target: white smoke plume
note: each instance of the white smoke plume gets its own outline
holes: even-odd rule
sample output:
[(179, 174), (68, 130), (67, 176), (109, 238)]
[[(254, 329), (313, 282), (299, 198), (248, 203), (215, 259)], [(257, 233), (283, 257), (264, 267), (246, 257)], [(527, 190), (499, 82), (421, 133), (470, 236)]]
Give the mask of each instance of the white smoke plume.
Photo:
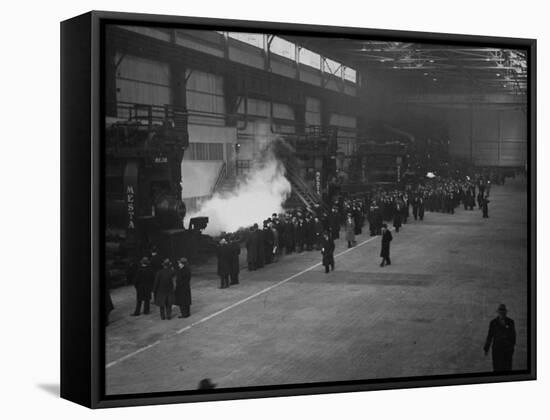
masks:
[(200, 216), (205, 216), (209, 218), (209, 223), (204, 233), (214, 236), (218, 235), (222, 232), (234, 232), (241, 228), (247, 228), (257, 222), (261, 229), (262, 222), (273, 214), (282, 212), (282, 205), (291, 193), (291, 183), (286, 179), (284, 165), (273, 155), (270, 143), (264, 150), (261, 157), (255, 162), (245, 179), (238, 183), (233, 191), (221, 194), (217, 193), (200, 205), (199, 209), (192, 214), (188, 215), (188, 219)]

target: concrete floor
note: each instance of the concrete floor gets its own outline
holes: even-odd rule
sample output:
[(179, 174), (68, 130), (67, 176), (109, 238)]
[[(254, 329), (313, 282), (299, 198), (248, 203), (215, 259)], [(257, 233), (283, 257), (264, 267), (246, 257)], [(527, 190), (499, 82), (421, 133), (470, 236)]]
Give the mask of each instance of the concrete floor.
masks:
[(232, 387), (478, 372), (491, 371), (491, 357), (485, 357), (482, 349), (488, 326), (499, 303), (505, 303), (516, 324), (518, 339), (514, 360), (514, 369), (526, 368), (527, 284), (527, 200), (524, 180), (514, 180), (492, 189), (489, 219), (482, 219), (480, 210), (465, 211), (460, 207), (454, 215), (427, 213), (424, 222), (409, 222), (394, 238), (391, 246), (392, 266), (379, 268), (380, 237), (372, 239), (367, 234), (357, 237), (359, 246), (347, 252), (342, 239), (336, 244), (336, 271), (324, 275), (318, 252), (294, 254), (257, 272), (242, 271), (240, 286), (221, 291), (212, 265), (197, 268), (192, 281), (193, 293), (192, 317), (160, 321), (157, 306), (149, 316), (130, 317), (134, 303), (134, 290), (130, 287), (114, 290), (112, 296), (115, 306), (106, 335), (106, 394), (117, 394), (195, 389), (202, 378), (210, 378), (222, 388)]

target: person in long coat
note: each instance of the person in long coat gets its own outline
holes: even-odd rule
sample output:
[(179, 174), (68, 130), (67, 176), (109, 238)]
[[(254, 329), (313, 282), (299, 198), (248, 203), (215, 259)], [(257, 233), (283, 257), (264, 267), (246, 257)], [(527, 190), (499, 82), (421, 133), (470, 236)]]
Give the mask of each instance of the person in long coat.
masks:
[(350, 248), (355, 245), (355, 223), (351, 213), (348, 213), (345, 224), (345, 240), (347, 241), (348, 247), (349, 248)]
[(492, 346), (492, 354), (493, 370), (496, 372), (512, 371), (512, 361), (516, 339), (516, 334), (514, 321), (507, 317), (507, 307), (502, 303), (497, 310), (498, 316), (490, 322), (489, 329), (484, 348), (485, 355), (487, 355)]
[(273, 245), (274, 243), (273, 232), (271, 228), (271, 221), (268, 219), (264, 224), (262, 234), (263, 238), (264, 256), (264, 260), (266, 265), (271, 263), (273, 259)]
[(402, 208), (400, 202), (396, 203), (395, 208), (393, 220), (393, 225), (395, 229), (396, 232), (398, 232), (402, 225)]
[(333, 208), (329, 216), (328, 215), (330, 227), (333, 239), (339, 239), (340, 237), (340, 227), (341, 225), (340, 220), (340, 216), (336, 208)]
[(191, 295), (191, 289), (190, 285), (191, 277), (191, 271), (187, 259), (182, 257), (178, 261), (178, 269), (176, 270), (175, 291), (175, 303), (180, 307), (180, 314), (179, 318), (186, 318), (190, 316), (190, 307), (192, 302)]
[(420, 196), (418, 203), (418, 212), (419, 220), (422, 221), (423, 221), (425, 212), (425, 208), (424, 199), (421, 197)]
[(419, 199), (416, 195), (412, 200), (413, 215), (415, 222), (418, 218), (418, 213)]
[(272, 259), (273, 262), (276, 262), (281, 252), (280, 247), (280, 229), (278, 229), (278, 224), (272, 224), (271, 229), (273, 238)]
[(370, 206), (367, 213), (367, 219), (369, 223), (369, 226), (370, 236), (375, 236), (376, 234), (376, 223), (375, 216), (376, 218), (375, 211), (375, 203), (374, 203), (370, 205)]
[(240, 241), (237, 237), (233, 237), (230, 243), (231, 251), (230, 274), (230, 285), (234, 285), (239, 284), (240, 262), (239, 257), (241, 249)]
[(158, 251), (156, 247), (153, 247), (150, 254), (150, 259), (151, 267), (153, 271), (154, 275), (156, 275), (158, 271), (162, 270), (162, 264), (163, 260)]
[(288, 255), (296, 251), (296, 229), (294, 220), (288, 219), (285, 224), (284, 236), (285, 238), (285, 250)]
[(175, 274), (168, 259), (165, 259), (162, 265), (164, 267), (156, 274), (153, 287), (154, 299), (155, 304), (160, 307), (160, 316), (162, 320), (171, 320), (171, 315), (172, 305), (174, 304), (175, 296)]
[(485, 198), (482, 198), (482, 208), (483, 218), (488, 218), (488, 203), (490, 202), (487, 197), (483, 197)]
[(382, 229), (382, 246), (381, 250), (380, 257), (382, 257), (382, 261), (380, 265), (382, 267), (387, 264), (387, 265), (391, 265), (390, 254), (390, 242), (392, 241), (393, 237), (386, 224), (383, 224)]
[(321, 243), (322, 260), (322, 264), (325, 268), (325, 273), (329, 273), (329, 266), (332, 272), (335, 267), (334, 254), (335, 246), (334, 241), (328, 231), (325, 231), (323, 234), (322, 245)]
[(141, 259), (139, 266), (135, 271), (133, 281), (136, 292), (136, 302), (135, 309), (131, 316), (139, 316), (141, 313), (141, 307), (143, 302), (144, 315), (148, 315), (150, 311), (150, 307), (151, 293), (152, 293), (155, 275), (150, 264), (150, 260), (146, 257)]
[(264, 233), (262, 229), (256, 228), (254, 232), (255, 237), (256, 235), (257, 251), (257, 268), (263, 268), (265, 264), (266, 261), (265, 254)]
[(258, 244), (257, 242), (258, 238), (255, 232), (258, 226), (256, 223), (250, 230), (246, 241), (247, 256), (248, 270), (253, 271), (258, 268)]
[(410, 217), (409, 206), (409, 201), (407, 196), (406, 195), (403, 197), (402, 216), (402, 220), (403, 224), (407, 224), (408, 220), (409, 215)]
[(296, 248), (297, 252), (299, 253), (303, 252), (305, 244), (306, 230), (304, 222), (302, 219), (298, 219), (296, 226), (295, 224), (295, 228)]
[(225, 238), (222, 238), (219, 243), (217, 251), (218, 260), (217, 269), (217, 273), (220, 277), (220, 289), (224, 289), (230, 286), (229, 282), (229, 278), (231, 271), (232, 249)]
[(383, 219), (382, 212), (379, 206), (375, 204), (374, 211), (375, 229), (375, 233), (376, 235), (380, 235), (383, 222)]
[(362, 229), (364, 221), (364, 217), (360, 208), (354, 206), (353, 211), (353, 216), (355, 225), (354, 230), (355, 235), (361, 235), (362, 233)]
[(314, 246), (316, 250), (320, 250), (322, 248), (323, 232), (329, 228), (323, 230), (323, 225), (321, 221), (320, 221), (318, 217), (315, 217), (313, 224), (314, 240)]

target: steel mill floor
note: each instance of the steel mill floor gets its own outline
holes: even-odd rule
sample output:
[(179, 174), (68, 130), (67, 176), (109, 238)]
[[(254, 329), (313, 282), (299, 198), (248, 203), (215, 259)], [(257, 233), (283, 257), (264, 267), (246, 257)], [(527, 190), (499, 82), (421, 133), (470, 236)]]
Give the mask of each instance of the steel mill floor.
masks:
[(358, 236), (358, 246), (348, 251), (342, 239), (336, 242), (336, 271), (325, 275), (318, 251), (286, 256), (281, 261), (256, 272), (241, 271), (241, 284), (225, 290), (218, 289), (219, 283), (212, 265), (196, 269), (192, 281), (193, 304), (190, 318), (161, 321), (156, 306), (148, 316), (130, 317), (134, 303), (134, 289), (130, 287), (112, 290), (112, 298), (115, 306), (106, 334), (106, 395), (196, 389), (200, 379), (210, 378), (219, 388), (344, 380), (404, 377), (492, 371), (490, 355), (485, 357), (482, 349), (489, 324), (499, 303), (505, 303), (516, 326), (518, 339), (514, 359), (514, 369), (525, 369), (527, 360), (527, 198), (524, 179), (517, 179), (492, 188), (488, 219), (483, 219), (480, 210), (465, 211), (460, 206), (454, 215), (427, 212), (424, 222), (408, 222), (394, 237), (391, 247), (392, 266), (379, 268), (380, 237)]

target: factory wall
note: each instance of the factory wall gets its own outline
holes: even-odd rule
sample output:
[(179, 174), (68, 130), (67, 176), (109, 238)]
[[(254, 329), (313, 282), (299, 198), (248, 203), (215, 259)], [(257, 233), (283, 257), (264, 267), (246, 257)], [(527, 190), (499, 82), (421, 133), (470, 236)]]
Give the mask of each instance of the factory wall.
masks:
[[(197, 59), (192, 54), (183, 62), (170, 61), (173, 55), (149, 52), (143, 57), (139, 56), (141, 49), (117, 50), (114, 55), (116, 101), (140, 104), (186, 106), (190, 114), (188, 120), (189, 146), (182, 161), (183, 195), (186, 199), (209, 195), (222, 169), (230, 176), (238, 172), (237, 167), (256, 158), (266, 142), (275, 137), (295, 133), (298, 126), (330, 124), (339, 126), (340, 153), (352, 152), (353, 131), (357, 125), (355, 117), (333, 113), (338, 107), (331, 100), (327, 107), (322, 91), (335, 92), (343, 97), (356, 95), (358, 85), (344, 76), (343, 69), (340, 77), (328, 73), (319, 55), (306, 50), (309, 55), (304, 64), (297, 64), (296, 57), (300, 50), (280, 37), (275, 40), (284, 56), (274, 54), (266, 55), (265, 44), (254, 45), (213, 31), (169, 30), (140, 27), (121, 26), (120, 28), (159, 41), (197, 51)], [(267, 92), (256, 91), (259, 81), (250, 79), (250, 96), (238, 98), (238, 107), (231, 109), (232, 93), (227, 93), (227, 74), (237, 71), (235, 67), (210, 63), (199, 56), (198, 52), (241, 65), (275, 75), (280, 79), (271, 88), (268, 79), (259, 85)], [(288, 78), (288, 103), (286, 98), (284, 78)], [(305, 87), (303, 93), (296, 89), (297, 80)], [(316, 69), (311, 57), (318, 57), (320, 64)], [(301, 107), (295, 99), (301, 96), (306, 105)], [(194, 185), (186, 185), (185, 179), (195, 179)], [(119, 108), (117, 118), (127, 117)], [(233, 113), (240, 115), (240, 119), (231, 121)], [(310, 93), (316, 90), (320, 92), (318, 98)], [(200, 173), (208, 173), (208, 176), (195, 176)], [(267, 94), (270, 89), (274, 89), (274, 95)], [(267, 97), (277, 98), (271, 101)]]
[(117, 102), (139, 103), (142, 104), (163, 105), (172, 103), (171, 96), (170, 82), (171, 77), (169, 64), (134, 56), (124, 56), (120, 53), (116, 53), (115, 59), (119, 64), (116, 74), (116, 96)]
[(450, 142), (449, 152), (454, 155), (471, 159), (475, 165), (484, 166), (517, 167), (525, 165), (527, 149), (527, 135), (526, 116), (523, 110), (517, 107), (508, 107), (485, 105), (477, 105), (464, 109), (448, 109), (445, 116), (448, 125)]

